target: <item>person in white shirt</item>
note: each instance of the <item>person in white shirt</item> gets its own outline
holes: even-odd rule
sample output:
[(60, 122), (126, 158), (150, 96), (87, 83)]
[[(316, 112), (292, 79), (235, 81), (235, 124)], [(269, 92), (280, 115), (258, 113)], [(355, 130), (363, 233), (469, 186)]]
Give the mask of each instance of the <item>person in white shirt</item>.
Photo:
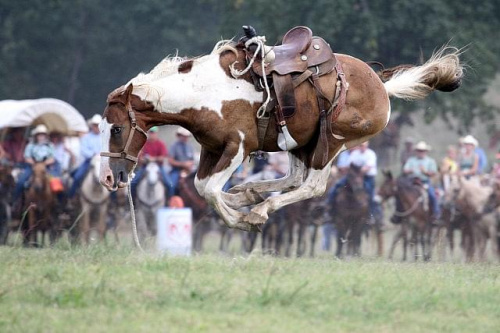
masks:
[[(347, 165), (355, 165), (362, 168), (361, 169), (364, 175), (364, 187), (370, 198), (370, 213), (373, 214), (375, 207), (374, 197), (375, 193), (375, 178), (377, 174), (377, 157), (375, 152), (369, 148), (369, 142), (364, 142), (351, 151), (347, 161)], [(336, 197), (339, 188), (347, 185), (347, 178), (343, 176), (332, 189), (328, 197), (329, 202), (333, 203)]]

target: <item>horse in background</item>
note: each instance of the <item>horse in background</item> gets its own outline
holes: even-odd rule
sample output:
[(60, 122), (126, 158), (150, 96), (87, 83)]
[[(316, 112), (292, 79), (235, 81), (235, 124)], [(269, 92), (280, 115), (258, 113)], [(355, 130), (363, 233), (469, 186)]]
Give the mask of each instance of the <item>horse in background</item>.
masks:
[(150, 162), (146, 165), (144, 176), (137, 185), (136, 204), (136, 211), (137, 229), (141, 242), (148, 237), (155, 237), (157, 233), (156, 216), (157, 212), (160, 208), (165, 206), (166, 201), (165, 190), (165, 186), (161, 180), (160, 167), (157, 162)]
[[(28, 205), (27, 210), (27, 217), (28, 223), (23, 223), (22, 228), (25, 246), (43, 246), (45, 242), (45, 236), (48, 232), (50, 244), (54, 243), (57, 237), (57, 227), (55, 224), (55, 207), (56, 199), (50, 188), (50, 180), (47, 168), (44, 162), (37, 162), (32, 167), (32, 174), (29, 187), (25, 191), (25, 203)], [(37, 236), (39, 230), (41, 233), (41, 244), (38, 243)]]
[(0, 245), (6, 245), (8, 237), (11, 219), (12, 219), (11, 204), (10, 206), (11, 198), (11, 194), (15, 186), (15, 181), (12, 175), (11, 171), (11, 166), (4, 163), (0, 163), (0, 193), (2, 193), (0, 200)]
[(192, 209), (193, 223), (193, 250), (200, 253), (203, 249), (203, 243), (206, 235), (212, 231), (217, 231), (220, 235), (219, 250), (222, 252), (226, 252), (230, 241), (229, 229), (220, 223), (220, 219), (216, 212), (212, 210), (205, 200), (197, 191), (195, 185), (195, 179), (196, 173), (181, 173), (178, 187), (180, 196), (184, 202), (184, 206)]
[(107, 215), (109, 204), (110, 192), (101, 186), (99, 182), (99, 172), (100, 156), (94, 156), (91, 161), (91, 166), (89, 171), (83, 180), (79, 196), (82, 214), (79, 224), (79, 236), (82, 243), (88, 245), (90, 241), (91, 226), (95, 226), (98, 234), (99, 241), (104, 241), (107, 229)]
[(490, 198), (494, 191), (492, 187), (482, 185), (479, 177), (471, 177), (469, 180), (464, 177), (459, 177), (459, 189), (456, 190), (455, 204), (457, 209), (463, 217), (463, 219), (460, 227), (462, 235), (462, 246), (465, 252), (466, 261), (473, 261), (478, 248), (477, 245), (480, 244), (480, 248), (479, 259), (484, 258), (485, 241), (489, 238), (495, 239), (495, 233), (491, 231), (496, 221), (495, 215), (488, 221), (482, 221), (485, 208)]
[(361, 256), (361, 237), (369, 217), (369, 197), (364, 187), (364, 175), (359, 166), (351, 164), (346, 175), (346, 186), (340, 187), (334, 200), (331, 204), (330, 211), (330, 216), (337, 231), (337, 242), (336, 257), (343, 257), (343, 248), (345, 242), (347, 244), (347, 256)]
[(403, 241), (403, 261), (407, 260), (407, 249), (409, 241), (407, 232), (411, 231), (411, 240), (410, 244), (414, 246), (414, 256), (416, 261), (419, 256), (418, 248), (420, 244), (422, 251), (423, 259), (426, 261), (430, 260), (433, 243), (433, 227), (431, 223), (431, 211), (427, 194), (427, 191), (422, 184), (410, 177), (401, 176), (395, 179), (390, 172), (384, 173), (385, 180), (379, 189), (379, 194), (384, 202), (392, 197), (400, 201), (401, 205), (400, 211), (396, 209), (395, 215), (401, 218), (401, 227), (394, 237), (389, 254), (389, 258), (392, 259), (396, 244), (402, 239)]

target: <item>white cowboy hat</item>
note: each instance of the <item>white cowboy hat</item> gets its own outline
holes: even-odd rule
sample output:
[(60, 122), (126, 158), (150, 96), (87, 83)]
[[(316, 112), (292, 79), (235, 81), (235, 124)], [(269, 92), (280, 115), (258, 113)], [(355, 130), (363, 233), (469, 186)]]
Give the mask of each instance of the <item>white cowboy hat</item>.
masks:
[(34, 130), (33, 129), (31, 133), (34, 137), (34, 135), (41, 134), (48, 134), (48, 131), (46, 126), (42, 124), (38, 125), (37, 125)]
[(464, 144), (471, 144), (475, 146), (479, 145), (478, 144), (478, 141), (472, 135), (468, 135), (463, 138), (462, 138), (461, 142)]
[(180, 135), (188, 137), (191, 136), (191, 132), (190, 132), (186, 129), (182, 127), (179, 127), (176, 132), (177, 135)]
[(98, 114), (94, 114), (90, 120), (89, 118), (89, 124), (92, 124), (99, 125), (102, 119), (101, 115)]
[(422, 151), (429, 151), (431, 149), (429, 145), (428, 145), (423, 141), (419, 141), (414, 147), (415, 150)]

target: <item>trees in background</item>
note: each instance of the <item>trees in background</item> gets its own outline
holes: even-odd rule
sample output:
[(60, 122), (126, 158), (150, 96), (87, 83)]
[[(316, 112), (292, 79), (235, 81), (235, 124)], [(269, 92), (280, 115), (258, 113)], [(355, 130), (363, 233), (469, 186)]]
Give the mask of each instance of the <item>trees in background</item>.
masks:
[(242, 24), (253, 24), (261, 34), (265, 34), (270, 45), (278, 42), (286, 31), (296, 25), (307, 25), (318, 35), (326, 39), (336, 52), (350, 54), (367, 61), (372, 60), (382, 62), (388, 67), (403, 63), (415, 63), (424, 58), (428, 58), (437, 47), (447, 44), (465, 49), (463, 56), (468, 68), (463, 88), (451, 94), (433, 94), (429, 100), (417, 103), (396, 103), (393, 109), (410, 111), (416, 108), (425, 109), (428, 121), (437, 116), (459, 118), (463, 128), (467, 128), (475, 119), (488, 120), (498, 111), (484, 103), (483, 95), (494, 76), (499, 70), (500, 41), (497, 37), (500, 26), (500, 5), (497, 0), (486, 0), (476, 4), (462, 3), (458, 5), (442, 0), (424, 0), (416, 2), (408, 0), (385, 1), (381, 0), (318, 0), (313, 2), (292, 0), (253, 0), (211, 0), (183, 1), (165, 0), (121, 1), (77, 0), (73, 1), (51, 0), (30, 0), (20, 1), (0, 0), (0, 99), (14, 99), (54, 97), (68, 101), (88, 116), (102, 111), (108, 93), (142, 71), (148, 71), (165, 56), (174, 54), (194, 56), (210, 52), (217, 40), (240, 36)]

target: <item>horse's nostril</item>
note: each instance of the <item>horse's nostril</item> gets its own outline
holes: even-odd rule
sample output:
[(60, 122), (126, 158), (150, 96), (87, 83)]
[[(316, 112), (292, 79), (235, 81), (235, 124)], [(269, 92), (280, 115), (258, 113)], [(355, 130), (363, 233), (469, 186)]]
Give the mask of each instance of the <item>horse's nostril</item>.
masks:
[(108, 184), (112, 184), (113, 180), (111, 175), (108, 175), (106, 178), (106, 183)]

